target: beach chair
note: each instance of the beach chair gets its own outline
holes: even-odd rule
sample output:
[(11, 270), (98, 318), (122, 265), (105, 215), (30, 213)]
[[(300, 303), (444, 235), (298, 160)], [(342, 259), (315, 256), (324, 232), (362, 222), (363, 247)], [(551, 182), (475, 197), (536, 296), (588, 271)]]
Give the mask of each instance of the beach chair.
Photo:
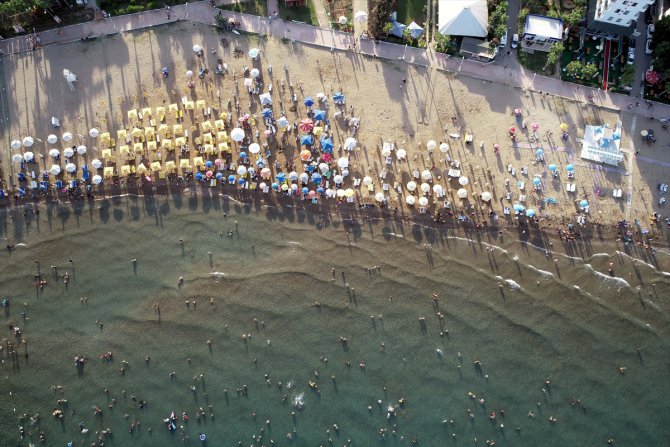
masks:
[(178, 119), (179, 115), (179, 108), (177, 103), (173, 103), (168, 106), (168, 112), (172, 114), (175, 119)]
[(146, 166), (142, 163), (139, 164), (141, 165), (138, 165), (135, 171), (137, 173), (141, 175), (143, 175), (148, 172), (148, 170)]
[(61, 180), (57, 180), (55, 183), (55, 187), (59, 190), (63, 189), (63, 182)]
[(525, 188), (525, 182), (521, 181), (520, 180), (517, 184), (519, 189), (523, 191)]
[(156, 161), (155, 161), (150, 164), (150, 169), (155, 172), (155, 171), (159, 171), (162, 169), (161, 166), (160, 162)]
[(192, 167), (188, 158), (185, 158), (180, 160), (179, 165), (180, 169), (184, 170), (188, 170), (192, 169)]
[(114, 176), (114, 168), (112, 167), (105, 167), (103, 171), (103, 177), (108, 178), (110, 178)]
[(205, 111), (206, 107), (207, 107), (206, 104), (205, 100), (197, 100), (196, 103), (196, 109)]
[(112, 154), (111, 149), (103, 149), (101, 154), (103, 159), (108, 160), (112, 158)]
[(150, 107), (146, 108), (143, 108), (142, 110), (142, 114), (144, 118), (144, 119), (148, 119), (152, 117), (152, 108)]
[(165, 162), (165, 170), (169, 172), (174, 172), (176, 169), (175, 161), (171, 160)]
[(143, 143), (139, 142), (133, 144), (133, 150), (134, 154), (139, 155), (143, 155), (144, 153), (144, 147)]
[(523, 194), (519, 196), (519, 202), (525, 203), (526, 201), (526, 195), (523, 195)]
[(40, 190), (45, 191), (48, 189), (48, 185), (46, 181), (41, 181), (40, 184)]
[(121, 168), (121, 175), (123, 176), (127, 176), (131, 174), (132, 173), (131, 166), (129, 165), (123, 165)]
[(216, 119), (214, 124), (217, 131), (222, 132), (225, 130), (225, 124), (223, 120), (219, 119), (217, 121)]
[(147, 150), (157, 151), (157, 142), (155, 141), (148, 141), (147, 144)]
[(121, 142), (127, 142), (127, 133), (126, 129), (120, 129), (122, 130), (117, 130), (117, 139)]

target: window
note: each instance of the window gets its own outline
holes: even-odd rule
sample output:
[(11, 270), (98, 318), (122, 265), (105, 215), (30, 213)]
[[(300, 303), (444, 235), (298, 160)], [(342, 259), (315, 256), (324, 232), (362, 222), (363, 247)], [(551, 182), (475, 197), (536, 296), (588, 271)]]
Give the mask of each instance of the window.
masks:
[(616, 20), (616, 23), (620, 23), (622, 20), (623, 19), (619, 18)]
[(612, 18), (614, 17), (611, 16), (607, 17), (608, 22), (609, 21), (612, 21), (614, 19)]
[(624, 15), (628, 15), (630, 11), (626, 10), (628, 11), (624, 11), (623, 15), (624, 13)]

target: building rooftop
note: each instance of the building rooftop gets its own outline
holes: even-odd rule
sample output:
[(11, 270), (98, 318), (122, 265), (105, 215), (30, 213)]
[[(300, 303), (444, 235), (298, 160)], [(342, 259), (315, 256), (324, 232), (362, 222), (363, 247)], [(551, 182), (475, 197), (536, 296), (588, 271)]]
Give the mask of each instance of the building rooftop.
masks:
[(563, 21), (560, 19), (537, 15), (529, 14), (526, 18), (524, 29), (524, 33), (551, 38), (559, 39), (563, 39)]

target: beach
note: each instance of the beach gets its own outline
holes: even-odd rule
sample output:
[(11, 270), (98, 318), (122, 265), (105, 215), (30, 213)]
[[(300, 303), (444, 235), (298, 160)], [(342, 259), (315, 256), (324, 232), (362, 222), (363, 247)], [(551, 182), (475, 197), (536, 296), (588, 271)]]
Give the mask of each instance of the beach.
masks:
[[(72, 156), (78, 169), (101, 155), (102, 147), (87, 134), (92, 126), (111, 133), (128, 125), (127, 110), (179, 102), (183, 95), (225, 109), (237, 85), (241, 111), (260, 115), (258, 96), (250, 98), (242, 84), (248, 49), (259, 48), (262, 77), (274, 83), (273, 108), (295, 122), (306, 117), (305, 97), (342, 91), (347, 97), (344, 108), (328, 103), (336, 157), (350, 131), (335, 111), (361, 119), (345, 186), (352, 187), (353, 178), (372, 177), (372, 190), (357, 188), (354, 204), (319, 196), (316, 203), (299, 196), (166, 178), (106, 181), (79, 200), (66, 191), (34, 204), (22, 199), (0, 210), (0, 229), (9, 246), (0, 265), (0, 289), (6, 326), (0, 368), (0, 444), (39, 444), (41, 432), (47, 445), (161, 445), (205, 442), (211, 445), (461, 445), (663, 445), (668, 440), (668, 310), (670, 253), (656, 240), (653, 248), (619, 240), (613, 227), (621, 219), (640, 219), (635, 238), (646, 228), (662, 243), (666, 232), (648, 221), (656, 199), (654, 183), (663, 181), (663, 166), (640, 163), (623, 173), (590, 167), (573, 156), (583, 124), (622, 123), (627, 130), (637, 118), (553, 97), (397, 63), (252, 36), (219, 35), (207, 27), (182, 23), (55, 47), (2, 59), (13, 111), (8, 140), (31, 135), (43, 139), (52, 132), (51, 116), (90, 149), (84, 156)], [(507, 164), (542, 177), (543, 193), (529, 192), (527, 202), (542, 217), (534, 222), (503, 215)], [(424, 216), (405, 203), (414, 170), (432, 172), (431, 184), (450, 192), (442, 199), (429, 192), (430, 205)], [(513, 109), (523, 108), (523, 121), (539, 123), (546, 160), (541, 163), (520, 128), (520, 145), (510, 145), (508, 128), (519, 123)], [(269, 159), (273, 172), (302, 171), (294, 133)], [(453, 198), (459, 183), (446, 180), (447, 156), (461, 161), (470, 201)], [(584, 196), (591, 202), (587, 227), (576, 226), (574, 241), (561, 238)], [(227, 62), (229, 73), (198, 79), (197, 68), (204, 58), (210, 68), (219, 57)], [(594, 198), (593, 189), (627, 188), (632, 178), (630, 206), (609, 196)], [(407, 150), (407, 162), (381, 155), (384, 141)], [(576, 165), (577, 196), (565, 191), (565, 165)], [(160, 150), (137, 159), (136, 163), (176, 158), (175, 151)], [(51, 165), (46, 144), (34, 144), (40, 171)], [(551, 143), (562, 122), (569, 124), (568, 142)], [(73, 93), (61, 73), (67, 67), (79, 76)], [(426, 150), (430, 140), (451, 145), (448, 153)], [(115, 150), (107, 164), (121, 166), (130, 157)], [(484, 190), (495, 196), (490, 208), (476, 198)], [(184, 122), (185, 128), (205, 119), (195, 110)], [(560, 181), (552, 181), (547, 164), (560, 165)], [(290, 110), (289, 83), (299, 97), (295, 111)], [(635, 136), (623, 133), (622, 148), (635, 147)], [(382, 190), (386, 197), (382, 210), (373, 197)], [(195, 71), (193, 88), (186, 86), (188, 69)], [(663, 156), (660, 146), (640, 155)], [(558, 198), (556, 206), (543, 204), (549, 194)], [(194, 43), (204, 47), (201, 57), (192, 52)], [(464, 144), (465, 134), (473, 133), (473, 145)], [(382, 187), (398, 182), (403, 192)], [(3, 168), (12, 162), (3, 152)]]

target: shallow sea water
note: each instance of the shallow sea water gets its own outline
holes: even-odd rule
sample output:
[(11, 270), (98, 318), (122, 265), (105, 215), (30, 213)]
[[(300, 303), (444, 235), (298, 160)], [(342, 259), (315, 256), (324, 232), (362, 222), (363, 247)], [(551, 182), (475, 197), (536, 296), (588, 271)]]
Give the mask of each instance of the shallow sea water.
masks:
[[(0, 254), (0, 294), (11, 302), (5, 310), (0, 389), (0, 445), (39, 444), (37, 433), (44, 430), (47, 446), (90, 445), (99, 430), (112, 428), (105, 445), (201, 445), (197, 435), (206, 433), (208, 445), (308, 445), (391, 445), (410, 445), (415, 436), (420, 445), (495, 445), (597, 446), (614, 437), (617, 445), (666, 446), (670, 439), (666, 399), (670, 398), (668, 276), (611, 249), (584, 262), (559, 254), (547, 257), (537, 249), (510, 241), (470, 241), (455, 234), (400, 222), (343, 221), (336, 213), (325, 218), (297, 208), (243, 205), (222, 197), (114, 198), (75, 210), (69, 207), (42, 208), (39, 216), (1, 215), (3, 233), (19, 244), (14, 252)], [(37, 262), (48, 284), (41, 290), (32, 286)], [(176, 432), (169, 432), (163, 422), (173, 410), (178, 417)], [(21, 327), (26, 345), (9, 333), (10, 322)], [(19, 346), (16, 363), (7, 356), (7, 341)], [(73, 359), (78, 354), (88, 358), (79, 372)], [(607, 263), (614, 261), (616, 280), (607, 275)], [(62, 420), (50, 415), (54, 407), (64, 410)], [(111, 362), (98, 358), (108, 350), (114, 353)], [(302, 395), (303, 409), (293, 406)], [(60, 275), (71, 275), (66, 287)], [(90, 430), (81, 434), (80, 421)], [(659, 253), (660, 265), (669, 259)]]

